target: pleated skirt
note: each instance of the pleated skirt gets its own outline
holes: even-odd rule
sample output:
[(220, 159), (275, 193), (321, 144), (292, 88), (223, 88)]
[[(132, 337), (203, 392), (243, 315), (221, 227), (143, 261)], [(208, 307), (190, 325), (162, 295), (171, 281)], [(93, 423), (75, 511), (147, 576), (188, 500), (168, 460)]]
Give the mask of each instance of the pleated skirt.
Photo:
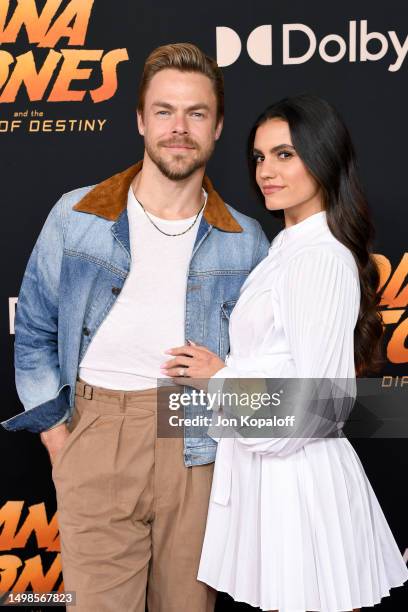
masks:
[[(355, 450), (346, 438), (318, 440), (307, 444), (292, 455), (280, 457), (255, 454), (239, 444), (235, 444), (232, 468), (231, 493), (228, 505), (217, 504), (211, 496), (198, 579), (218, 590), (229, 594), (236, 600), (264, 610), (278, 610), (282, 612), (303, 612), (307, 611), (342, 612), (376, 604), (394, 587), (402, 585), (408, 578), (408, 571), (373, 490)], [(214, 479), (218, 476), (216, 463)]]

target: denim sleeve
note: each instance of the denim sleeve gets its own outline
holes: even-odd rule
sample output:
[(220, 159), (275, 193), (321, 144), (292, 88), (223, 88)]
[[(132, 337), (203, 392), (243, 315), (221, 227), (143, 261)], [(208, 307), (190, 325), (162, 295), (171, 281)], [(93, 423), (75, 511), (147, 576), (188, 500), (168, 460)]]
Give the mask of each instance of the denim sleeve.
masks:
[[(45, 402), (58, 395), (60, 384), (60, 370), (58, 352), (58, 310), (60, 274), (64, 240), (63, 215), (63, 198), (61, 198), (50, 212), (36, 243), (27, 266), (18, 298), (15, 321), (15, 371), (17, 392), (26, 411)], [(55, 424), (62, 419), (60, 414), (55, 420)]]
[(68, 416), (66, 413), (64, 416), (50, 427), (47, 428), (42, 431), (49, 431), (53, 429), (67, 421), (68, 417)]
[(261, 225), (256, 221), (255, 221), (257, 228), (256, 240), (255, 242), (254, 257), (252, 263), (252, 268), (254, 268), (267, 256), (270, 246), (270, 242), (263, 231)]

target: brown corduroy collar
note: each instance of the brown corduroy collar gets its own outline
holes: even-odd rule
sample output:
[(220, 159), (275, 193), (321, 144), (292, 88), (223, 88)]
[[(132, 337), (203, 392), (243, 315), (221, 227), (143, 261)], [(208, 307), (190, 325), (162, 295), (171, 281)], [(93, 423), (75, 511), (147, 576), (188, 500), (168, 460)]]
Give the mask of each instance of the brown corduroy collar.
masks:
[[(72, 208), (77, 211), (93, 214), (115, 222), (126, 206), (128, 193), (131, 184), (134, 178), (143, 166), (141, 161), (126, 170), (115, 175), (105, 180), (97, 185)], [(231, 214), (220, 196), (215, 190), (209, 178), (205, 176), (203, 182), (203, 187), (208, 194), (208, 198), (203, 215), (207, 222), (221, 230), (228, 232), (243, 232), (241, 227)]]

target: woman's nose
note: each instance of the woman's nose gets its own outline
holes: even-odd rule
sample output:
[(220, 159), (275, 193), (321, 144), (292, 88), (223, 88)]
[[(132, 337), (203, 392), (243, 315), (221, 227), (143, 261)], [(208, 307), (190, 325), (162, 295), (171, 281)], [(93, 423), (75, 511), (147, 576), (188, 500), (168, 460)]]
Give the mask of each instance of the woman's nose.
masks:
[(276, 177), (277, 173), (276, 167), (274, 163), (264, 160), (264, 161), (261, 166), (259, 176), (264, 179), (268, 178), (269, 177)]

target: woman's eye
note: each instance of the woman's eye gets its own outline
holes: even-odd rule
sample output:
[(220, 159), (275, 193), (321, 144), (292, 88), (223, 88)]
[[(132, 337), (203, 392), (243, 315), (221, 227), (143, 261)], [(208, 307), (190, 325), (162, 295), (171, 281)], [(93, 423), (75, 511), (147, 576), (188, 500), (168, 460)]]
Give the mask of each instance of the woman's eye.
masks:
[(264, 160), (264, 158), (263, 156), (258, 154), (254, 154), (253, 157), (253, 161), (257, 164)]
[(289, 151), (281, 151), (278, 153), (278, 157), (281, 159), (287, 159), (292, 157), (293, 156), (291, 152)]

